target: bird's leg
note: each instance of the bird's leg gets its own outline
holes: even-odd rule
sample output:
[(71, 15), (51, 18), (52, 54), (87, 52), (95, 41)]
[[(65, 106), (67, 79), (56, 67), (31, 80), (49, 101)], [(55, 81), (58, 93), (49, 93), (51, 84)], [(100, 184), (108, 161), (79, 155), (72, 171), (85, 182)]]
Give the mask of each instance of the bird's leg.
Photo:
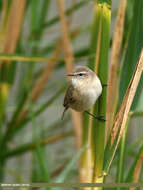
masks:
[(93, 117), (98, 120), (101, 121), (105, 122), (106, 121), (103, 116), (97, 116), (87, 111), (85, 111), (85, 112)]
[(102, 84), (102, 87), (107, 87), (109, 85), (107, 84)]

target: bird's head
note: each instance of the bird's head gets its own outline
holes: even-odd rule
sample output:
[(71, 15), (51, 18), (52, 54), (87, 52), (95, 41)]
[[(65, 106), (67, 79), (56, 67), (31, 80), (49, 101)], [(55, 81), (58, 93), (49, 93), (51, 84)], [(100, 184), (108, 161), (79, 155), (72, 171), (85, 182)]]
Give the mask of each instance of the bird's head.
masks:
[(69, 77), (71, 77), (71, 81), (74, 87), (80, 88), (85, 87), (86, 87), (86, 85), (90, 84), (95, 76), (95, 73), (87, 67), (85, 66), (76, 66), (72, 73), (66, 75)]

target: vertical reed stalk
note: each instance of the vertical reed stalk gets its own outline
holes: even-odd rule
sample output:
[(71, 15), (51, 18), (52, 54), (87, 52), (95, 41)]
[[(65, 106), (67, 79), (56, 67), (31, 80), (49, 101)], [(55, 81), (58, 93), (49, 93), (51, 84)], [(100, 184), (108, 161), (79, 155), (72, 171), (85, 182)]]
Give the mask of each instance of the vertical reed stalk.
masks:
[[(101, 28), (99, 28), (99, 32), (101, 32), (100, 38), (98, 38), (97, 44), (100, 44), (99, 50), (99, 54), (96, 54), (95, 64), (98, 56), (99, 56), (98, 60), (98, 66), (96, 70), (96, 64), (94, 68), (95, 68), (100, 79), (102, 84), (106, 84), (107, 82), (108, 62), (109, 40), (110, 42), (110, 30), (111, 12), (110, 8), (111, 4), (111, 1), (108, 5), (105, 0), (105, 2), (101, 3), (97, 1), (97, 5), (96, 5), (99, 12), (101, 21)], [(92, 135), (92, 139), (94, 152), (94, 165), (93, 182), (98, 183), (102, 183), (103, 181), (103, 168), (104, 154), (104, 150), (105, 130), (105, 123), (103, 122), (93, 120), (92, 123), (92, 128), (94, 132), (95, 130), (95, 135)], [(106, 117), (106, 88), (103, 88), (103, 91), (101, 97), (100, 97), (97, 105), (95, 105), (94, 112), (95, 114), (100, 115)], [(96, 18), (96, 12), (95, 14), (95, 20)], [(100, 188), (94, 188), (97, 189), (102, 189)], [(100, 39), (100, 43), (98, 42)], [(96, 25), (95, 28), (96, 30)]]
[[(89, 61), (89, 67), (96, 72), (100, 79), (102, 84), (107, 84), (108, 58), (109, 45), (110, 35), (109, 36), (110, 31), (111, 9), (110, 11), (111, 2), (110, 0), (108, 5), (107, 1), (95, 1), (94, 13), (94, 17), (91, 34), (91, 43), (90, 54), (95, 55), (95, 57), (91, 57)], [(103, 169), (104, 153), (104, 149), (105, 127), (105, 123), (103, 122), (97, 121), (93, 118), (88, 119), (87, 117), (86, 122), (86, 126), (88, 122), (88, 132), (85, 139), (88, 143), (88, 147), (82, 159), (83, 160), (82, 164), (83, 178), (82, 183), (84, 179), (87, 182), (102, 183), (103, 181)], [(103, 91), (101, 96), (95, 106), (93, 110), (93, 113), (97, 115), (101, 115), (105, 117), (106, 117), (106, 88), (103, 88)], [(93, 188), (96, 189), (102, 189), (100, 188)]]
[[(68, 73), (72, 72), (74, 61), (74, 57), (72, 47), (71, 41), (70, 39), (68, 25), (65, 14), (65, 1), (63, 0), (57, 0), (59, 11), (60, 18), (61, 22), (61, 27), (62, 35), (63, 45), (65, 56), (65, 60), (67, 73)], [(74, 127), (76, 138), (77, 147), (80, 148), (81, 144), (81, 129), (82, 125), (81, 114), (77, 112), (73, 111), (72, 110), (72, 114)]]
[[(118, 166), (117, 179), (117, 183), (120, 183), (124, 181), (122, 181), (123, 179), (124, 169), (125, 155), (125, 147), (126, 149), (125, 144), (126, 146), (127, 131), (129, 124), (130, 120), (130, 116), (129, 116), (127, 121), (125, 130), (123, 134), (122, 140), (121, 141), (120, 150), (120, 154)], [(117, 190), (119, 190), (122, 188), (117, 188)]]
[[(84, 115), (83, 130), (83, 144), (87, 143), (87, 148), (85, 152), (82, 156), (81, 160), (80, 177), (80, 181), (83, 182), (88, 182), (88, 183), (92, 182), (93, 171), (94, 163), (94, 155), (92, 151), (91, 143), (92, 135), (92, 118), (88, 116)], [(90, 50), (91, 54), (95, 54), (96, 51), (96, 58), (97, 56), (96, 62), (97, 62), (95, 70), (97, 70), (99, 64), (98, 63), (99, 53), (100, 45), (100, 40), (99, 41), (96, 39), (100, 39), (101, 32), (100, 33), (101, 25), (101, 21), (99, 11), (100, 10), (96, 9), (96, 19), (95, 19), (92, 27), (91, 44), (91, 48)], [(91, 57), (89, 60), (89, 67), (93, 69), (91, 70), (94, 70), (94, 67), (95, 57)], [(99, 27), (99, 30), (94, 29), (95, 25), (98, 29)], [(95, 5), (96, 7), (96, 4)], [(93, 113), (93, 110), (92, 111)]]
[(118, 65), (120, 53), (122, 42), (123, 32), (125, 15), (126, 7), (126, 0), (121, 0), (120, 3), (119, 7), (116, 21), (114, 30), (112, 47), (111, 58), (111, 62), (109, 72), (108, 82), (107, 93), (107, 109), (106, 114), (107, 118), (106, 127), (106, 135), (105, 144), (106, 144), (113, 124), (113, 120), (115, 113), (118, 100), (118, 96), (119, 80), (118, 69)]

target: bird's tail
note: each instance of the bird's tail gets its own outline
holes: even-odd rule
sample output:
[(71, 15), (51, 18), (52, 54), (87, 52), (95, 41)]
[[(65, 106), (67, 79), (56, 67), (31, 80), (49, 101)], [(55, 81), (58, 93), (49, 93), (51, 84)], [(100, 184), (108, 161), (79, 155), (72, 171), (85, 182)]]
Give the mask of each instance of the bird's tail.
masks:
[(66, 110), (67, 112), (68, 107), (65, 107), (65, 108), (62, 115), (61, 120), (63, 120)]

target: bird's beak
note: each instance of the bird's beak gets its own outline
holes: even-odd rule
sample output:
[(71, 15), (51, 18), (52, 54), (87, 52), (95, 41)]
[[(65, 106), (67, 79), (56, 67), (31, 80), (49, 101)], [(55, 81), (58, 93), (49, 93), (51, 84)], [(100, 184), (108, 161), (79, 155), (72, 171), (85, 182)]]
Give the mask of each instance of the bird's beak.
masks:
[(74, 76), (74, 74), (72, 73), (68, 74), (66, 75), (68, 76)]

